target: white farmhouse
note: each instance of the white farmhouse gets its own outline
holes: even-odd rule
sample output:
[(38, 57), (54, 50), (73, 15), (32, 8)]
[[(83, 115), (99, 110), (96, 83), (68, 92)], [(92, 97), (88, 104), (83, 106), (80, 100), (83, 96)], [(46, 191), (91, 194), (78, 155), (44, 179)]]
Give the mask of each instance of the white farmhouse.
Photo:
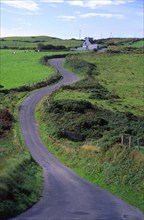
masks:
[(84, 42), (82, 46), (82, 47), (77, 48), (75, 49), (76, 48), (71, 48), (71, 50), (89, 50), (93, 51), (98, 49), (98, 48), (97, 44), (93, 44), (90, 42), (88, 37), (87, 37)]
[(83, 44), (83, 48), (85, 48), (87, 50), (97, 50), (98, 48), (97, 44), (92, 44), (89, 40), (89, 38), (86, 38), (84, 43)]

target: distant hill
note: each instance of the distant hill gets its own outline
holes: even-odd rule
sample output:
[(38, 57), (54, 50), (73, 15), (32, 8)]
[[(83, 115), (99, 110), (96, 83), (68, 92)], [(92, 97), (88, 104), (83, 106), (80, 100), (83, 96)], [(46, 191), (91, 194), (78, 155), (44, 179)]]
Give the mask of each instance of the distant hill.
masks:
[(144, 47), (144, 39), (142, 38), (106, 38), (108, 39), (103, 39), (95, 40), (94, 42), (104, 46), (120, 46), (129, 47), (133, 47), (137, 48)]
[(65, 40), (58, 38), (46, 36), (34, 36), (30, 37), (6, 37), (0, 38), (0, 49), (36, 49), (39, 43), (40, 44), (48, 45), (61, 46), (65, 46), (66, 48), (77, 47), (81, 46), (83, 41), (82, 40), (78, 40), (74, 39)]
[[(34, 49), (38, 48), (38, 44), (48, 45), (59, 46), (63, 46), (67, 49), (81, 46), (83, 42), (83, 40), (78, 40), (73, 38), (71, 39), (67, 39), (65, 40), (58, 38), (46, 36), (29, 36), (27, 37), (6, 37), (0, 38), (0, 49)], [(142, 38), (108, 38), (106, 39), (102, 39), (94, 40), (93, 43), (96, 43), (102, 46), (118, 46), (129, 47), (133, 47), (137, 48), (144, 47), (144, 39)]]

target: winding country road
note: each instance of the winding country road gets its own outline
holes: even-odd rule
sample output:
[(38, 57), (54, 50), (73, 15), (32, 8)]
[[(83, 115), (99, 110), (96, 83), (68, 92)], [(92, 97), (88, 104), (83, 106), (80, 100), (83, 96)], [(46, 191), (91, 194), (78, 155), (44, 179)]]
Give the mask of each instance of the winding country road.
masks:
[(55, 59), (50, 61), (51, 65), (59, 71), (63, 76), (63, 80), (54, 85), (39, 90), (33, 94), (28, 97), (21, 105), (19, 115), (22, 133), (26, 144), (33, 157), (37, 162), (43, 168), (44, 182), (42, 197), (40, 198), (39, 202), (27, 211), (18, 216), (12, 219), (19, 220), (90, 220), (140, 220), (144, 219), (144, 215), (137, 209), (127, 204), (118, 198), (114, 196), (110, 193), (100, 188), (81, 178), (77, 175), (71, 170), (60, 163), (46, 148), (39, 137), (38, 132), (38, 127), (35, 120), (34, 115), (35, 108), (38, 103), (42, 98), (45, 95), (50, 93), (64, 84), (70, 84), (80, 79), (75, 75), (66, 71), (62, 68), (61, 63), (64, 59)]

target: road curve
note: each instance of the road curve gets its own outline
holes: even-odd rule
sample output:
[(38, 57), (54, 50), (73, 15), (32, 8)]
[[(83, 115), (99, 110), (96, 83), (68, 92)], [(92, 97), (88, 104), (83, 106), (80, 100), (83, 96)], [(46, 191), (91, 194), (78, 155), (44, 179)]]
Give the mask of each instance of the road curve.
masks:
[(110, 193), (100, 188), (81, 178), (77, 175), (71, 170), (60, 163), (46, 148), (39, 137), (38, 132), (38, 127), (35, 120), (34, 115), (35, 108), (38, 103), (44, 95), (49, 94), (57, 88), (64, 84), (70, 84), (76, 81), (80, 78), (62, 68), (61, 63), (64, 59), (55, 59), (50, 61), (51, 65), (59, 71), (63, 76), (63, 80), (54, 85), (39, 90), (30, 96), (21, 104), (20, 109), (19, 115), (22, 133), (26, 144), (33, 157), (36, 161), (43, 169), (44, 183), (42, 196), (37, 204), (36, 204), (31, 208), (27, 211), (12, 219), (19, 220), (88, 220), (140, 220), (144, 219), (144, 215), (137, 209), (127, 204), (120, 199), (114, 196)]

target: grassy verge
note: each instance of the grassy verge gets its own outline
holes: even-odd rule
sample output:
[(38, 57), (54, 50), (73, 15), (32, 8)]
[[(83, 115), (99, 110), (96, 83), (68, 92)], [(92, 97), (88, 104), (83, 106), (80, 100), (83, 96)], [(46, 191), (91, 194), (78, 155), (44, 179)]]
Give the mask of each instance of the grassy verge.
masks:
[(1, 219), (3, 219), (17, 215), (23, 212), (29, 208), (35, 203), (37, 202), (42, 192), (42, 172), (40, 168), (36, 164), (31, 157), (29, 153), (24, 150), (23, 153), (19, 153), (14, 157), (9, 159), (5, 164), (5, 168), (2, 168), (0, 176), (1, 181), (0, 190), (0, 213)]

